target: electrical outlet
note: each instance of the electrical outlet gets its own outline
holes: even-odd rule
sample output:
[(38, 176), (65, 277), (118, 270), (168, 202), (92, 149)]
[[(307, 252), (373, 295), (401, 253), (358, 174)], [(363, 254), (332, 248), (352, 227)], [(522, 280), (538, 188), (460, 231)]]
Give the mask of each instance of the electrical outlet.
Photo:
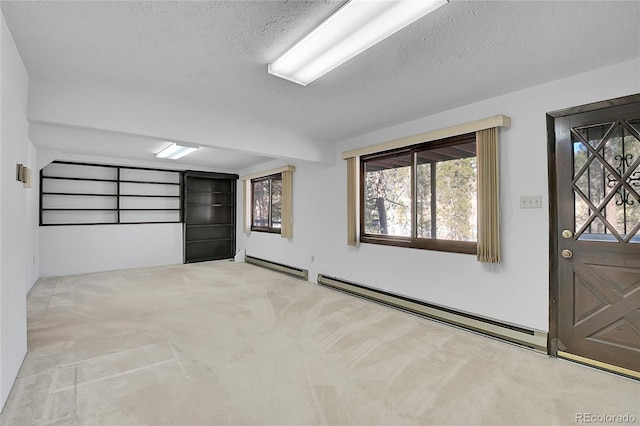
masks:
[(523, 209), (541, 208), (542, 200), (542, 196), (540, 195), (535, 195), (533, 196), (521, 196), (520, 199), (520, 208)]
[(311, 255), (311, 262), (313, 263), (315, 259), (315, 256), (313, 255)]

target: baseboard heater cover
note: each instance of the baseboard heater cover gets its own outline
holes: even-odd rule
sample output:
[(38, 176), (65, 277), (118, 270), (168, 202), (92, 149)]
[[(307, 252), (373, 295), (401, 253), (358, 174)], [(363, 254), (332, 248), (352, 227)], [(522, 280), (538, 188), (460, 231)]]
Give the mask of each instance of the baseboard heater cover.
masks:
[(355, 295), (406, 311), (455, 325), (467, 329), (531, 348), (547, 355), (547, 333), (507, 324), (497, 321), (416, 300), (371, 288), (337, 278), (319, 274), (317, 280), (318, 284)]
[(308, 270), (295, 267), (274, 262), (268, 260), (262, 259), (247, 255), (245, 255), (245, 262), (268, 269), (274, 271), (286, 274), (287, 275), (304, 280), (308, 280)]

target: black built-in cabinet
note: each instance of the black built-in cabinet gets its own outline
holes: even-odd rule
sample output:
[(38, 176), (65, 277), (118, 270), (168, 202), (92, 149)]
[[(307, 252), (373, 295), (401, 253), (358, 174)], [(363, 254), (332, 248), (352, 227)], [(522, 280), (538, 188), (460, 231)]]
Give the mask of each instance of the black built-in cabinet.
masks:
[(236, 249), (236, 183), (239, 175), (190, 171), (185, 171), (183, 177), (184, 237), (184, 262), (189, 263), (234, 258)]

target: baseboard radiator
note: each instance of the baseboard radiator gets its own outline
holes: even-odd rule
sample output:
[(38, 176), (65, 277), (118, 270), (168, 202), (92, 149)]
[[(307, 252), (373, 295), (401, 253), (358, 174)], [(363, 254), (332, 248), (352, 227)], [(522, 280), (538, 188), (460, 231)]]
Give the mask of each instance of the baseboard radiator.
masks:
[(287, 275), (304, 280), (308, 280), (308, 270), (295, 267), (278, 263), (263, 259), (260, 259), (252, 256), (246, 255), (245, 258), (245, 262), (274, 271), (286, 274)]
[(546, 354), (547, 350), (547, 333), (511, 325), (431, 304), (371, 288), (337, 278), (319, 274), (317, 280), (318, 284), (409, 312), (437, 320), (524, 346)]

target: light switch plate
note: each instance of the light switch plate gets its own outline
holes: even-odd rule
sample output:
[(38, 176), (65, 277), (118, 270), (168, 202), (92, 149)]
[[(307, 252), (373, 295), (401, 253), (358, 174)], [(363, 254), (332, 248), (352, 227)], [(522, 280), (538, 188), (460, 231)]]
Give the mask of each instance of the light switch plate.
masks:
[(542, 200), (542, 196), (540, 195), (535, 195), (531, 196), (521, 196), (520, 199), (520, 208), (523, 209), (537, 208), (541, 208)]

